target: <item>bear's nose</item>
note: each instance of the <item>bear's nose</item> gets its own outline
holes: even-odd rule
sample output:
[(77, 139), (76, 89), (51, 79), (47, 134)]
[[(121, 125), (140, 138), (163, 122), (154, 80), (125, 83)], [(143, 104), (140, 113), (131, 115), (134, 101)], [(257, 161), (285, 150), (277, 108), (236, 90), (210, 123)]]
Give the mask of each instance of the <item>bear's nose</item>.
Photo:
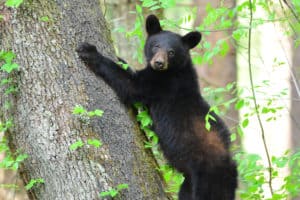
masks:
[(164, 63), (160, 61), (155, 61), (155, 68), (159, 69), (163, 69), (164, 65)]

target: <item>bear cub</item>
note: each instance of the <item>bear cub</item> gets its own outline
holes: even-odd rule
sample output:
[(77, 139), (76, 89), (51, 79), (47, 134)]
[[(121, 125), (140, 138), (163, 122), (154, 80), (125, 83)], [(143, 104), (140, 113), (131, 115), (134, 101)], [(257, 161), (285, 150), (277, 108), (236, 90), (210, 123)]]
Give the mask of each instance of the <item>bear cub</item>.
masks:
[(104, 79), (116, 93), (122, 102), (129, 106), (136, 102), (140, 102), (147, 106), (153, 121), (154, 130), (158, 136), (161, 148), (166, 158), (171, 165), (184, 175), (185, 179), (180, 189), (179, 196), (179, 200), (234, 200), (237, 186), (237, 169), (229, 151), (229, 132), (223, 121), (214, 112), (210, 113), (216, 119), (210, 121), (211, 127), (209, 132), (205, 127), (205, 116), (209, 111), (210, 107), (200, 94), (196, 72), (193, 67), (190, 55), (189, 50), (195, 47), (201, 40), (201, 35), (198, 31), (187, 33), (184, 37), (170, 31), (163, 30), (157, 17), (153, 15), (149, 15), (146, 20), (146, 30), (148, 35), (144, 49), (146, 61), (146, 67), (142, 70), (135, 72), (129, 68), (125, 70), (118, 66), (115, 62), (99, 53), (94, 45), (86, 43), (80, 44), (76, 50), (80, 58), (92, 72)]

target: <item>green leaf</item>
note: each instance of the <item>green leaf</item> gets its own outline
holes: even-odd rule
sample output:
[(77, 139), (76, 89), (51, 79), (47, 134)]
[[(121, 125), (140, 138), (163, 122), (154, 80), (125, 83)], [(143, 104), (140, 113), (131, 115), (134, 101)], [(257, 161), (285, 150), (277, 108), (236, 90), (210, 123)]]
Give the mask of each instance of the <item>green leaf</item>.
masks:
[(205, 127), (209, 132), (211, 128), (211, 125), (209, 121), (209, 115), (208, 113), (205, 117)]
[(17, 156), (16, 161), (17, 162), (21, 162), (28, 158), (28, 155), (26, 154), (21, 154)]
[[(9, 154), (7, 155), (6, 155), (4, 159), (0, 162), (0, 167), (3, 168), (8, 169), (12, 168), (12, 167), (15, 162), (11, 155)], [(15, 169), (14, 167), (13, 169)]]
[(7, 78), (9, 79), (2, 79), (0, 85), (4, 85), (12, 83), (13, 79), (11, 78)]
[(145, 141), (144, 142), (144, 148), (147, 148), (145, 149), (149, 148), (153, 148), (153, 144), (151, 142)]
[(270, 109), (266, 107), (263, 107), (262, 109), (262, 113), (265, 114), (271, 111), (270, 110)]
[(0, 59), (5, 61), (7, 63), (11, 63), (12, 61), (16, 56), (12, 51), (1, 51), (0, 54)]
[(31, 179), (30, 181), (25, 187), (26, 190), (29, 190), (34, 186), (39, 183), (44, 183), (44, 179), (40, 178), (36, 179)]
[(8, 73), (10, 73), (14, 70), (15, 70), (19, 69), (19, 65), (15, 63), (8, 63), (4, 64), (1, 68), (2, 70)]
[(274, 156), (272, 157), (272, 161), (277, 167), (282, 168), (286, 166), (289, 160), (289, 158), (284, 156), (282, 157), (278, 157), (278, 158)]
[(9, 7), (15, 7), (16, 8), (20, 6), (20, 4), (24, 1), (22, 0), (6, 0), (6, 1), (5, 5)]
[(171, 180), (172, 176), (172, 174), (173, 174), (171, 170), (170, 171), (166, 171), (164, 174), (164, 178), (167, 182)]
[(143, 109), (144, 106), (143, 105), (141, 102), (137, 102), (132, 105), (136, 108), (134, 109), (138, 109), (137, 110)]
[(237, 132), (240, 137), (243, 137), (244, 136), (244, 132), (240, 126), (237, 126)]
[(149, 117), (144, 117), (141, 121), (141, 123), (142, 127), (146, 127), (152, 125), (152, 119)]
[(100, 197), (105, 197), (110, 196), (111, 192), (109, 191), (105, 191), (100, 193)]
[(99, 109), (97, 109), (95, 110), (94, 111), (95, 116), (101, 117), (103, 114), (105, 112)]
[(102, 142), (100, 140), (96, 139), (88, 139), (87, 142), (88, 144), (93, 146), (97, 148), (101, 147), (102, 146)]
[(100, 193), (100, 197), (107, 197), (108, 196), (113, 197), (117, 196), (118, 192), (118, 191), (114, 189), (110, 189), (112, 190), (102, 192)]
[(245, 102), (244, 99), (239, 99), (237, 103), (235, 105), (235, 109), (237, 110), (241, 109), (244, 105)]
[(193, 58), (192, 59), (195, 64), (202, 64), (204, 61), (202, 56), (198, 55), (197, 56), (193, 56)]
[(242, 125), (243, 128), (247, 127), (249, 123), (249, 119), (247, 118), (243, 120)]
[(236, 29), (238, 30), (233, 31), (232, 36), (236, 41), (240, 41), (241, 38), (244, 34), (245, 36), (245, 31), (241, 29)]
[(226, 89), (228, 92), (233, 89), (235, 88), (233, 87), (237, 84), (234, 82), (230, 82), (232, 83), (228, 83), (226, 86)]
[(211, 43), (207, 41), (206, 40), (203, 44), (203, 47), (206, 49), (210, 49), (211, 47)]
[(222, 56), (225, 56), (228, 52), (230, 48), (228, 43), (226, 41), (222, 41), (220, 45), (221, 46), (220, 53), (218, 53)]
[(237, 134), (233, 133), (230, 135), (230, 138), (231, 142), (232, 142), (236, 141), (237, 136), (235, 135)]
[(167, 8), (171, 8), (175, 6), (176, 5), (176, 1), (174, 0), (159, 0), (160, 3), (162, 8), (166, 9)]
[(73, 114), (81, 115), (82, 114), (86, 113), (87, 111), (84, 107), (80, 105), (76, 105), (73, 110)]
[(72, 150), (72, 151), (77, 149), (83, 146), (84, 144), (82, 140), (79, 140), (69, 146), (69, 149)]
[(118, 195), (118, 191), (113, 189), (110, 193), (111, 193), (110, 196), (113, 197), (117, 196)]
[(47, 16), (42, 16), (39, 20), (43, 22), (49, 22), (50, 20), (51, 19)]
[(100, 117), (103, 115), (104, 111), (97, 109), (96, 110), (88, 112), (88, 116), (91, 117), (97, 116)]
[(5, 91), (5, 92), (6, 95), (11, 94), (17, 92), (18, 90), (15, 86), (11, 85), (13, 86), (9, 86)]
[(117, 186), (117, 190), (119, 190), (119, 191), (124, 189), (128, 189), (129, 188), (128, 184), (120, 184)]
[(144, 0), (142, 4), (143, 7), (148, 7), (148, 8), (153, 6), (159, 3), (153, 0)]
[(157, 5), (154, 6), (150, 8), (151, 11), (161, 9), (161, 6)]
[(142, 7), (140, 5), (136, 4), (136, 9), (137, 13), (141, 14), (142, 12)]
[(126, 63), (121, 62), (118, 62), (116, 63), (122, 67), (120, 68), (124, 68), (122, 69), (127, 70), (129, 67), (130, 66)]
[(137, 115), (137, 119), (140, 123), (141, 121), (141, 126), (144, 127), (151, 126), (153, 122), (152, 121), (152, 120), (147, 111), (143, 111), (141, 112)]

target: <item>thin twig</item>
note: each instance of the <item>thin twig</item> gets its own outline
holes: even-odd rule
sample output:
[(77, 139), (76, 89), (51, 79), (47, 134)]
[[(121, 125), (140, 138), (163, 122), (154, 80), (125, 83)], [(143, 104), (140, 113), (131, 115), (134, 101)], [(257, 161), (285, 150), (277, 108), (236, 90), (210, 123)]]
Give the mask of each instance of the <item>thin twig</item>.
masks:
[(253, 101), (254, 101), (256, 115), (258, 120), (261, 131), (261, 135), (263, 142), (264, 147), (268, 163), (268, 168), (269, 178), (268, 183), (270, 190), (272, 196), (273, 196), (272, 177), (272, 166), (268, 148), (266, 142), (265, 133), (261, 118), (259, 113), (257, 101), (255, 93), (253, 79), (252, 72), (251, 53), (251, 48), (252, 24), (253, 17), (252, 0), (249, 0), (250, 17), (249, 26), (248, 48), (248, 60), (249, 76), (251, 85), (251, 89), (253, 97)]

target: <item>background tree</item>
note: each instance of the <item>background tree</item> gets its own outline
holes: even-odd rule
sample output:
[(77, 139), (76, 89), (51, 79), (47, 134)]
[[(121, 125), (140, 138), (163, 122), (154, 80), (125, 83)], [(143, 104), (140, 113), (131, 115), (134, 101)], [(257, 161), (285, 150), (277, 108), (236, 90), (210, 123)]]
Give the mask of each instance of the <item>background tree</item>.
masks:
[[(292, 139), (294, 151), (298, 151), (299, 150), (300, 142), (300, 120), (299, 122), (300, 116), (300, 108), (299, 104), (300, 98), (300, 88), (299, 79), (296, 78), (300, 76), (300, 48), (298, 48), (294, 50), (293, 55), (293, 67), (291, 73), (291, 85), (292, 89), (291, 98), (291, 114), (290, 112), (291, 119), (291, 123)], [(300, 200), (300, 197), (296, 198), (294, 199), (296, 200)]]
[(299, 81), (296, 77), (300, 77), (300, 48), (298, 48), (294, 50), (293, 55), (293, 65), (292, 72), (291, 72), (293, 76), (291, 76), (292, 96), (292, 107), (291, 111), (292, 129), (293, 145), (296, 149), (295, 150), (300, 146), (300, 120), (299, 122), (300, 116), (300, 108), (299, 104), (300, 92), (300, 86)]
[[(77, 58), (75, 48), (79, 42), (86, 41), (96, 44), (105, 55), (114, 57), (109, 31), (102, 15), (100, 1), (92, 0), (83, 1), (77, 0), (68, 0), (64, 1), (26, 1), (17, 9), (7, 9), (7, 18), (1, 22), (0, 32), (1, 38), (1, 50), (11, 50), (17, 55), (16, 62), (20, 65), (20, 69), (12, 75), (18, 89), (15, 94), (1, 99), (2, 110), (6, 121), (9, 116), (13, 117), (13, 125), (6, 134), (11, 140), (10, 146), (13, 151), (20, 151), (27, 154), (28, 158), (24, 161), (20, 170), (23, 179), (26, 184), (33, 179), (42, 179), (42, 184), (36, 185), (31, 189), (29, 194), (31, 199), (99, 199), (99, 193), (121, 184), (126, 183), (130, 187), (121, 192), (120, 199), (166, 199), (162, 186), (161, 180), (155, 168), (156, 164), (149, 152), (145, 150), (143, 143), (144, 137), (139, 131), (137, 125), (133, 123), (128, 110), (123, 107), (110, 88), (89, 72)], [(73, 115), (75, 105), (81, 105), (89, 111), (97, 109), (101, 109), (105, 112), (101, 118), (96, 117), (92, 118), (87, 116), (85, 111), (78, 116)], [(91, 143), (87, 144), (89, 139), (100, 139), (103, 145), (97, 149)], [(8, 101), (13, 104), (10, 109), (4, 108)], [(8, 73), (1, 73), (2, 79)]]
[[(217, 46), (218, 41), (224, 40), (229, 46), (229, 52), (224, 56), (217, 56), (213, 58), (213, 62), (209, 64), (207, 63), (203, 64), (196, 69), (198, 73), (201, 81), (201, 89), (208, 87), (217, 88), (224, 88), (227, 84), (232, 83), (237, 81), (236, 51), (233, 45), (230, 37), (233, 29), (219, 28), (209, 25), (211, 26), (204, 27), (203, 31), (211, 33), (209, 35), (205, 35), (205, 41), (211, 44), (211, 46)], [(210, 0), (192, 0), (197, 6), (197, 13), (194, 25), (196, 27), (200, 26), (205, 18), (210, 12), (206, 10), (208, 3), (214, 8), (225, 7), (229, 9), (234, 8), (236, 2), (233, 0), (228, 1)], [(231, 131), (235, 131), (234, 130), (238, 123), (238, 113), (231, 104), (226, 110), (226, 114), (223, 118)], [(235, 94), (230, 93), (226, 93), (226, 95), (222, 101), (228, 101), (236, 97)], [(232, 23), (233, 25), (235, 22), (235, 18), (233, 18)]]

